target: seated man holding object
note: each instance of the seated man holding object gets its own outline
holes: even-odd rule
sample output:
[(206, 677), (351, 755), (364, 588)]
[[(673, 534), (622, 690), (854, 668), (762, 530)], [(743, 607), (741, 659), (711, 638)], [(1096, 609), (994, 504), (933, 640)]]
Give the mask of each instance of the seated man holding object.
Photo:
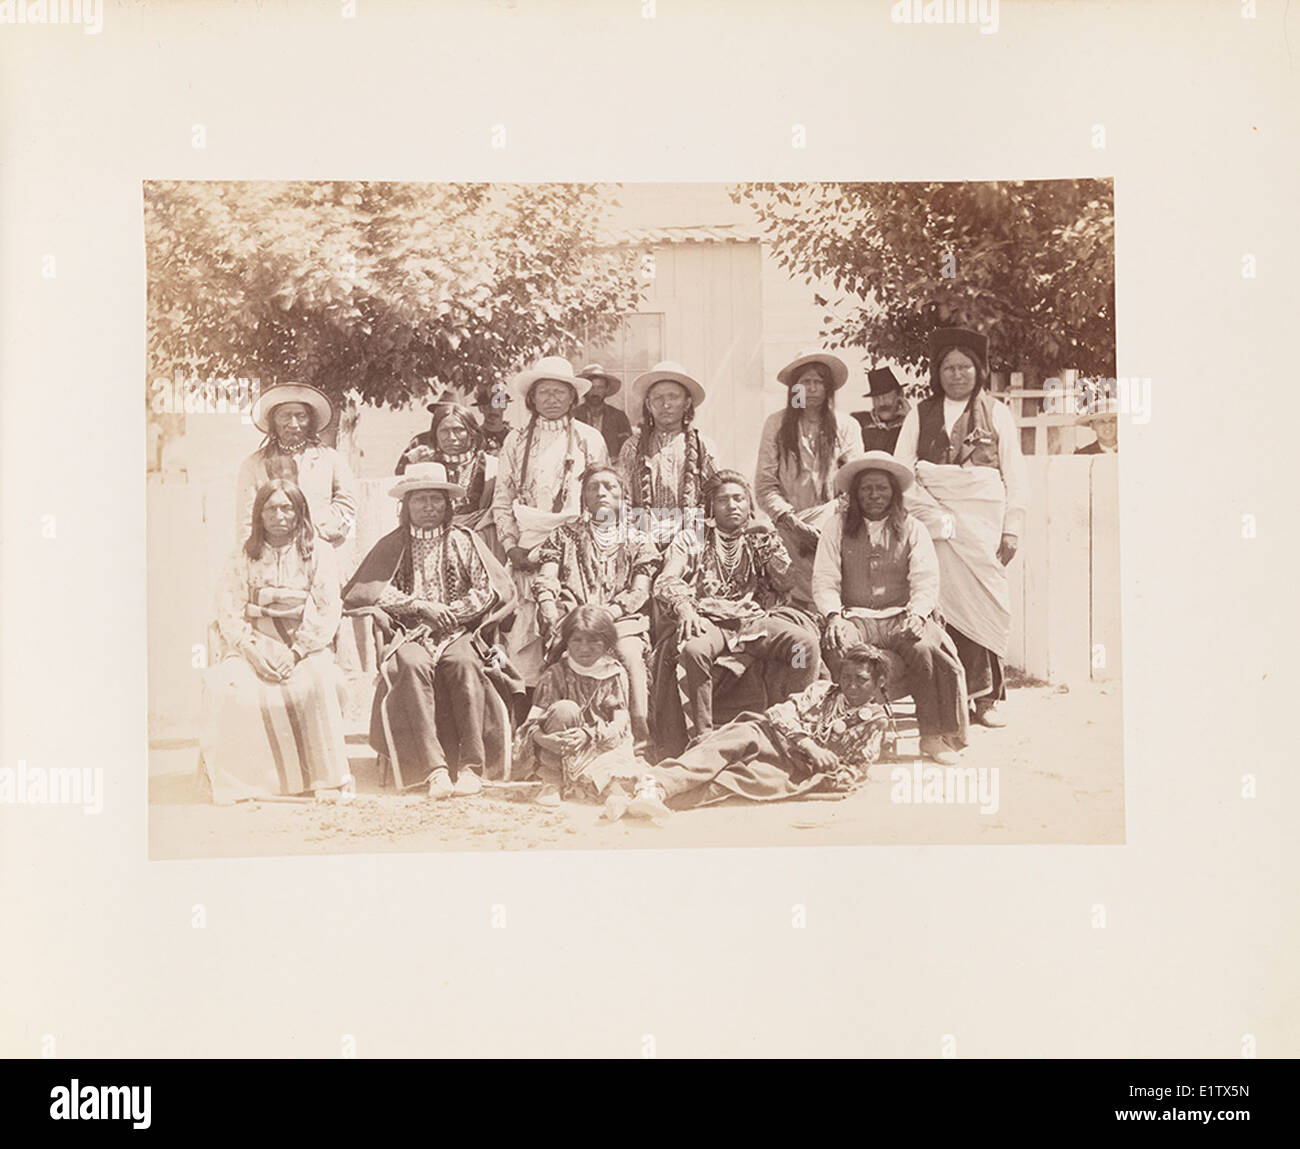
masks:
[(772, 526), (752, 523), (753, 499), (746, 479), (737, 472), (724, 470), (715, 474), (706, 496), (713, 522), (700, 533), (683, 530), (669, 544), (654, 591), (660, 612), (653, 663), (652, 730), (659, 752), (677, 754), (690, 739), (713, 729), (715, 665), (740, 679), (757, 659), (761, 664), (768, 699), (783, 699), (806, 688), (819, 674), (818, 632), (810, 615), (787, 602), (792, 581), (790, 556)]
[[(453, 524), (453, 500), (464, 495), (464, 488), (448, 482), (443, 464), (428, 462), (410, 464), (389, 494), (401, 501), (400, 526), (375, 544), (343, 592), (344, 608), (373, 614), (386, 638), (372, 713), (370, 743), (386, 759), (399, 789), (427, 784), (431, 799), (479, 793), (485, 767), (502, 758), (509, 743), (508, 702), (522, 689), (518, 677), (499, 647), (491, 646), (495, 625), (514, 605), (514, 588), (504, 567), (496, 560), (477, 533)], [(490, 706), (489, 692), (496, 690), (506, 705)]]

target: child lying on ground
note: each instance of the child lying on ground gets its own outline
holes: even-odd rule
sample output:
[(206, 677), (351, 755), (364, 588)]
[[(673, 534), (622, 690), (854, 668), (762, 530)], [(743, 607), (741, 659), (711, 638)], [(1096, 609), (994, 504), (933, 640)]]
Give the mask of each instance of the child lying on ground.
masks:
[(558, 806), (563, 798), (604, 802), (606, 818), (616, 820), (626, 812), (638, 787), (654, 789), (643, 764), (635, 757), (628, 703), (628, 677), (616, 654), (618, 635), (612, 613), (602, 607), (583, 605), (572, 610), (560, 623), (558, 640), (553, 647), (553, 661), (540, 678), (529, 715), (517, 731), (515, 755), (526, 777), (535, 773), (544, 783), (536, 802), (544, 806)]

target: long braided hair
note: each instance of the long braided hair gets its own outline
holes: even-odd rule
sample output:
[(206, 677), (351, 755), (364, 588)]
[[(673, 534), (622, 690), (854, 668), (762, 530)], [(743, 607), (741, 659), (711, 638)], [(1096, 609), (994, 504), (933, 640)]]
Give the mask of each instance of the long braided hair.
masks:
[[(703, 477), (703, 451), (698, 430), (692, 427), (695, 411), (695, 401), (688, 394), (682, 424), (685, 439), (685, 458), (679, 504), (683, 507), (704, 506)], [(642, 403), (641, 421), (636, 432), (636, 468), (634, 489), (629, 493), (634, 507), (651, 507), (653, 500), (652, 477), (649, 459), (651, 453), (650, 446), (655, 428), (655, 422), (650, 408), (647, 388), (647, 394)]]
[[(552, 513), (559, 513), (563, 508), (567, 491), (567, 481), (575, 463), (576, 444), (573, 429), (574, 411), (579, 397), (576, 388), (569, 384), (573, 399), (563, 418), (568, 428), (569, 444), (563, 471), (557, 484), (551, 507)], [(521, 491), (526, 483), (535, 429), (540, 417), (535, 405), (533, 395), (535, 384), (526, 392), (525, 405), (531, 414), (525, 432), (524, 447), (517, 483)]]

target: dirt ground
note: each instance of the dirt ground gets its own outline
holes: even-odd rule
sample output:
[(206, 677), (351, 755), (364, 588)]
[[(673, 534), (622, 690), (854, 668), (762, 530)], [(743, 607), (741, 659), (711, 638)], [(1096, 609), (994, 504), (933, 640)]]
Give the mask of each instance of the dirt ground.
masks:
[(998, 809), (984, 814), (978, 804), (902, 803), (891, 774), (900, 765), (911, 775), (913, 758), (874, 765), (868, 783), (852, 795), (759, 805), (740, 802), (676, 813), (662, 825), (629, 819), (610, 824), (601, 817), (601, 807), (572, 804), (548, 810), (514, 796), (485, 792), (476, 798), (431, 802), (420, 794), (398, 795), (377, 790), (373, 755), (366, 746), (350, 745), (360, 793), (352, 805), (248, 802), (217, 808), (202, 798), (194, 774), (197, 751), (192, 747), (150, 750), (150, 857), (156, 859), (467, 850), (586, 849), (905, 844), (1122, 844), (1124, 840), (1121, 685), (1092, 683), (1068, 692), (1045, 685), (1013, 689), (1002, 708), (1009, 722), (1005, 729), (972, 728), (971, 744), (961, 756), (961, 767), (998, 768)]

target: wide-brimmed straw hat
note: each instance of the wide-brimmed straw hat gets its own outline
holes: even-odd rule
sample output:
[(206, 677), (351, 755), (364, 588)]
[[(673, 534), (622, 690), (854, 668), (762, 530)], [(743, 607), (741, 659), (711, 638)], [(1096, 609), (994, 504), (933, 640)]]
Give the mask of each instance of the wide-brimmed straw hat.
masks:
[(1109, 419), (1119, 422), (1119, 416), (1117, 412), (1111, 411), (1086, 411), (1074, 421), (1080, 426), (1092, 426), (1100, 422), (1104, 422)]
[(848, 366), (841, 357), (834, 353), (823, 349), (813, 349), (802, 352), (777, 372), (777, 380), (789, 388), (796, 382), (799, 371), (806, 365), (818, 363), (826, 367), (830, 373), (832, 389), (837, 391), (846, 382), (849, 372)]
[(528, 395), (535, 384), (543, 380), (550, 380), (567, 383), (575, 389), (578, 399), (582, 398), (590, 387), (590, 381), (575, 374), (571, 363), (566, 358), (559, 356), (549, 356), (539, 359), (532, 367), (513, 376), (508, 383), (509, 390), (522, 401), (526, 403)]
[(913, 478), (912, 470), (886, 451), (875, 450), (866, 452), (862, 457), (846, 462), (836, 473), (834, 483), (837, 490), (844, 493), (850, 492), (857, 477), (861, 472), (868, 470), (884, 470), (896, 479), (900, 492), (905, 490), (911, 485)]
[(400, 500), (412, 492), (422, 490), (435, 490), (442, 491), (453, 497), (463, 497), (466, 493), (464, 488), (448, 481), (445, 468), (442, 464), (434, 462), (410, 464), (388, 493), (392, 497)]
[(252, 424), (265, 433), (270, 433), (270, 416), (275, 407), (287, 402), (299, 402), (312, 409), (316, 417), (316, 432), (322, 432), (333, 420), (333, 407), (328, 397), (316, 387), (299, 383), (278, 383), (263, 391), (253, 405), (251, 414)]
[(608, 386), (607, 396), (611, 396), (617, 393), (622, 387), (622, 381), (620, 377), (610, 374), (598, 362), (586, 366), (578, 373), (580, 378), (584, 378), (590, 380), (601, 379), (607, 382)]
[(639, 410), (643, 405), (646, 395), (651, 387), (658, 382), (667, 381), (678, 383), (687, 391), (697, 408), (707, 396), (703, 386), (686, 372), (682, 365), (674, 361), (665, 360), (658, 363), (648, 371), (638, 376), (631, 385), (632, 410)]

